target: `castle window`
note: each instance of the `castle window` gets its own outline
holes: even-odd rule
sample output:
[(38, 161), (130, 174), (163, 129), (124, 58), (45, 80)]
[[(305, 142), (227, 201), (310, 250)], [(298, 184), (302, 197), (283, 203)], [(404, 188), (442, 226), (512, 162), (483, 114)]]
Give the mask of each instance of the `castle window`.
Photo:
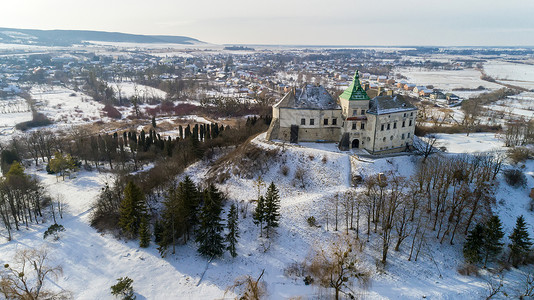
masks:
[(412, 113), (411, 111), (410, 116), (413, 116), (413, 112)]
[(356, 122), (352, 122), (352, 130), (356, 130)]
[(314, 125), (314, 119), (310, 119), (310, 125)]
[(381, 131), (384, 131), (384, 124), (382, 124), (381, 127)]
[(360, 129), (363, 130), (365, 129), (365, 123), (361, 123)]
[(300, 125), (301, 124), (302, 125), (306, 125), (305, 118), (302, 118), (301, 121)]
[(326, 117), (324, 120), (324, 125), (328, 125), (328, 120)]
[(386, 140), (386, 137), (383, 137), (383, 142), (387, 141)]
[(412, 126), (412, 120), (410, 118), (409, 122), (409, 126)]
[(410, 133), (408, 133), (407, 136), (407, 138), (410, 138)]
[(393, 128), (396, 129), (397, 128), (397, 124), (395, 121), (393, 124)]
[(337, 118), (333, 118), (332, 121), (332, 125), (337, 125)]
[(404, 141), (405, 138), (405, 134), (403, 133), (401, 137)]
[(353, 110), (353, 116), (357, 116), (357, 110)]
[(405, 127), (405, 121), (402, 122), (402, 127)]
[(406, 117), (407, 115), (408, 114), (404, 113), (403, 117)]
[(387, 130), (390, 130), (390, 124), (388, 122), (387, 126)]
[(361, 115), (365, 115), (365, 110), (361, 110)]
[(393, 136), (390, 136), (390, 140), (393, 140)]

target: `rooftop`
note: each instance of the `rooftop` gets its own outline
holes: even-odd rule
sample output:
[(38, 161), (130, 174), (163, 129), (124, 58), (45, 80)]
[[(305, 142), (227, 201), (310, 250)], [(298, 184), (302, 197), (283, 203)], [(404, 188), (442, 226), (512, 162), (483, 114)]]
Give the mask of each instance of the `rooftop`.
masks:
[(318, 86), (310, 84), (306, 84), (303, 88), (293, 89), (282, 98), (275, 106), (276, 107), (294, 108), (311, 109), (339, 109), (340, 107), (337, 103), (323, 86)]
[(350, 101), (365, 100), (370, 100), (369, 96), (367, 94), (363, 88), (362, 89), (361, 84), (359, 80), (359, 74), (356, 70), (353, 81), (349, 87), (340, 95), (340, 98), (343, 99)]
[(379, 115), (392, 113), (406, 111), (413, 111), (418, 109), (399, 95), (394, 96), (378, 96), (374, 98), (370, 101), (370, 107), (367, 113), (375, 114)]

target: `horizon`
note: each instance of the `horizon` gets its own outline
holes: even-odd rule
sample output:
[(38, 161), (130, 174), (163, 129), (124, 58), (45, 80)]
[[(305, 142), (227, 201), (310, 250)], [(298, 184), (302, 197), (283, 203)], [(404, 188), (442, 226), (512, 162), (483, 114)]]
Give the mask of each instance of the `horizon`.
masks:
[(410, 0), (400, 3), (389, 0), (379, 1), (371, 5), (363, 1), (334, 0), (327, 3), (315, 0), (305, 2), (274, 0), (265, 5), (238, 0), (233, 0), (223, 3), (212, 1), (189, 2), (161, 0), (148, 4), (139, 0), (131, 1), (120, 0), (112, 2), (99, 0), (89, 3), (75, 3), (64, 0), (47, 1), (27, 0), (22, 3), (11, 1), (4, 4), (6, 13), (0, 21), (0, 27), (17, 28), (31, 28), (43, 30), (81, 30), (115, 32), (143, 35), (162, 35), (185, 36), (214, 44), (280, 45), (397, 46), (401, 45), (430, 46), (434, 45), (496, 47), (502, 46), (529, 47), (534, 45), (534, 22), (529, 12), (534, 11), (534, 2), (525, 2), (520, 0), (500, 1), (468, 1), (456, 0), (432, 3), (420, 0)]

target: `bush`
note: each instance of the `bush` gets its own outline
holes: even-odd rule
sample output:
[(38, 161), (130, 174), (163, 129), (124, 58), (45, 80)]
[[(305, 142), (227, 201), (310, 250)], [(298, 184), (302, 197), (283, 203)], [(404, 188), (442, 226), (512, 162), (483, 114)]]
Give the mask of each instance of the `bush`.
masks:
[(19, 130), (24, 131), (28, 130), (32, 128), (46, 126), (53, 124), (54, 123), (43, 114), (41, 113), (34, 113), (33, 115), (33, 119), (30, 121), (28, 121), (16, 124), (15, 128)]
[(530, 152), (527, 148), (521, 147), (514, 147), (508, 151), (508, 157), (516, 164), (520, 162), (522, 162), (526, 160), (530, 157)]
[(53, 235), (55, 240), (57, 241), (60, 238), (59, 233), (65, 231), (65, 229), (63, 225), (60, 225), (56, 223), (56, 224), (51, 225), (44, 233), (43, 239), (46, 239), (48, 236)]
[(467, 263), (462, 265), (458, 268), (458, 273), (464, 276), (472, 276), (470, 275), (478, 276), (478, 267), (474, 264)]
[(293, 262), (295, 263), (291, 263), (284, 271), (284, 276), (288, 277), (289, 278), (295, 278), (302, 277), (304, 274), (304, 265), (301, 263)]
[(289, 167), (286, 165), (282, 165), (280, 169), (280, 171), (282, 175), (287, 176), (289, 173)]
[(122, 277), (116, 280), (118, 281), (115, 285), (111, 286), (111, 294), (124, 300), (131, 300), (136, 299), (133, 288), (132, 283), (133, 285), (133, 280), (128, 277)]
[(307, 218), (307, 222), (310, 227), (316, 227), (316, 220), (314, 216), (311, 216)]
[(119, 119), (122, 118), (122, 114), (113, 106), (109, 104), (107, 104), (103, 109), (104, 113), (105, 111), (107, 115), (109, 118)]
[(525, 175), (521, 170), (517, 169), (509, 169), (504, 171), (504, 176), (507, 183), (511, 186), (515, 188), (522, 187), (526, 186), (527, 180), (526, 176)]

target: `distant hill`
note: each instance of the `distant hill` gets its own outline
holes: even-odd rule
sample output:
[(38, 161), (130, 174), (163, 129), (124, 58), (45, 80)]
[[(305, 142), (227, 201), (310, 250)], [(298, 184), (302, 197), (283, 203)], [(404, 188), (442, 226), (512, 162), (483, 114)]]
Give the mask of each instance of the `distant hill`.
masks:
[(91, 31), (79, 30), (46, 30), (26, 29), (0, 28), (0, 43), (9, 43), (35, 45), (68, 46), (75, 44), (79, 44), (85, 41), (115, 42), (138, 43), (159, 43), (182, 44), (192, 44), (205, 43), (196, 39), (183, 36), (145, 35), (130, 34), (115, 32)]

